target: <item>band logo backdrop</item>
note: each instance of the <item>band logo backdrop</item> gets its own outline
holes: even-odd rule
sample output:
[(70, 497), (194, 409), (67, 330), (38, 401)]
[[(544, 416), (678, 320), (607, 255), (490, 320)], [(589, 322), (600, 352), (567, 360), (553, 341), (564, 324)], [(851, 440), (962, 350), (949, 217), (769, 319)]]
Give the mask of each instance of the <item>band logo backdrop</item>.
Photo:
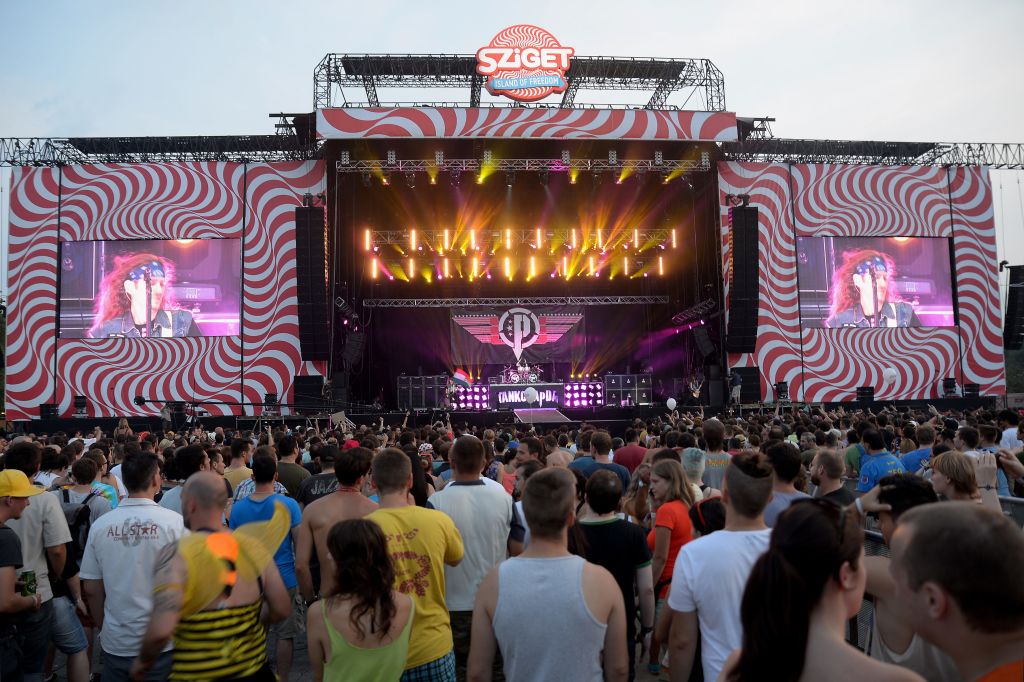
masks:
[(537, 306), (533, 307), (471, 308), (453, 308), (451, 312), (451, 357), (454, 364), (461, 366), (555, 362), (579, 362), (586, 354), (585, 319), (581, 308), (566, 306)]

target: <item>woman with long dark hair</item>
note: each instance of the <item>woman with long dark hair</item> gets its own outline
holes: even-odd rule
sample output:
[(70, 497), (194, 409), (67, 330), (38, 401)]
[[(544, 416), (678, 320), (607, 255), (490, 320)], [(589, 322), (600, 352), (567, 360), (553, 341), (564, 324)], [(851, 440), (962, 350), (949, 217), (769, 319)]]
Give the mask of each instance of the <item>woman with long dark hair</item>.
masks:
[(401, 678), (405, 664), (414, 612), (413, 602), (409, 597), (393, 590), (395, 572), (383, 532), (375, 522), (363, 519), (338, 522), (328, 533), (327, 546), (334, 564), (334, 592), (310, 606), (307, 616), (307, 631), (309, 655), (316, 680), (357, 680), (369, 682), (394, 682)]
[(778, 682), (829, 680), (921, 682), (922, 678), (909, 670), (873, 660), (845, 641), (846, 623), (860, 610), (866, 582), (866, 573), (863, 566), (863, 537), (858, 514), (822, 499), (798, 500), (780, 515), (772, 533), (768, 551), (755, 563), (746, 586), (740, 612), (743, 629), (743, 647), (731, 655), (724, 668), (720, 679), (730, 682), (749, 682), (768, 679)]

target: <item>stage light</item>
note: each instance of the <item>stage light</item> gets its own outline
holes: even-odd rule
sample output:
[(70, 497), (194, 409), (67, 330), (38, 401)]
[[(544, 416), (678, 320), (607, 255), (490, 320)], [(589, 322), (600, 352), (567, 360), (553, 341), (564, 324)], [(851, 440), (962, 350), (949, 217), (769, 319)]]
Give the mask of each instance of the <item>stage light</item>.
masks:
[(378, 273), (378, 261), (375, 257), (373, 260), (372, 258), (371, 279), (377, 279)]
[(507, 228), (505, 230), (505, 247), (507, 250), (511, 250), (511, 230)]
[(617, 164), (617, 151), (613, 149), (614, 150), (609, 150), (608, 155), (608, 162), (611, 166)]
[(547, 188), (549, 185), (549, 172), (547, 168), (546, 168), (540, 172), (540, 182), (542, 187)]
[(542, 232), (541, 228), (536, 228), (536, 243), (535, 248), (540, 249), (542, 246)]
[(663, 165), (664, 159), (663, 152), (659, 150), (660, 151), (655, 151), (654, 158), (654, 165)]
[(578, 177), (578, 170), (573, 169), (569, 171), (569, 180), (571, 185), (576, 185)]
[(508, 171), (506, 174), (506, 181), (507, 187), (511, 188), (515, 183), (516, 177), (514, 171)]
[(392, 166), (396, 164), (397, 156), (395, 150), (388, 150), (386, 154), (387, 162), (388, 165)]
[(443, 234), (443, 239), (444, 251), (448, 251), (450, 247), (450, 233), (449, 229), (444, 229)]
[(567, 257), (563, 255), (562, 260), (562, 276), (567, 279), (569, 278), (568, 267)]
[(414, 259), (410, 257), (408, 260), (409, 272), (409, 276), (411, 282), (415, 275), (415, 266)]
[(577, 246), (577, 237), (576, 230), (574, 227), (571, 232), (571, 248), (575, 249)]
[(670, 175), (666, 173), (665, 175), (664, 173), (662, 180), (662, 184), (665, 185), (669, 184), (670, 180)]
[(453, 168), (449, 174), (450, 183), (452, 187), (459, 187), (461, 179), (461, 172), (458, 168)]
[(410, 250), (413, 251), (417, 250), (417, 238), (416, 230), (412, 229), (410, 232)]
[(675, 249), (677, 248), (677, 231), (676, 229), (672, 229), (671, 234), (671, 238), (672, 248)]
[(434, 185), (438, 184), (437, 183), (436, 176), (432, 175), (429, 178), (429, 184)]
[(443, 269), (444, 277), (447, 278), (449, 277), (449, 259), (445, 258), (443, 262)]
[(385, 187), (390, 185), (390, 174), (386, 172), (385, 171), (382, 175), (382, 183)]
[(434, 156), (436, 166), (442, 166), (444, 163), (444, 152), (440, 150), (436, 150)]
[(640, 247), (639, 236), (639, 232), (637, 228), (634, 228), (633, 232), (633, 236), (634, 248), (639, 249)]
[(471, 250), (477, 250), (476, 241), (476, 235), (475, 230), (470, 230), (470, 246)]
[(476, 180), (476, 184), (482, 184), (484, 179), (482, 173), (477, 175)]
[(592, 277), (593, 276), (595, 275), (594, 258), (593, 256), (588, 256), (589, 273)]
[(505, 275), (507, 279), (511, 280), (512, 279), (510, 258), (505, 256), (504, 263)]
[(599, 249), (603, 249), (603, 231), (600, 227), (597, 230), (597, 245)]
[(471, 279), (475, 279), (478, 275), (479, 265), (479, 260), (476, 256), (472, 260)]
[(571, 160), (571, 154), (569, 150), (561, 150), (561, 159), (562, 163), (566, 165), (570, 164)]
[(663, 257), (659, 255), (658, 258), (658, 266), (659, 276), (663, 276), (664, 274), (664, 268)]
[(364, 232), (364, 251), (371, 251), (371, 232), (368, 228)]
[(623, 259), (624, 275), (628, 276), (629, 274), (629, 257), (625, 256)]
[(536, 275), (535, 260), (535, 256), (530, 256), (529, 263), (529, 279), (533, 279)]
[(368, 172), (364, 172), (362, 175), (362, 182), (365, 187), (370, 187), (372, 183), (372, 175)]
[(405, 174), (406, 183), (409, 188), (415, 188), (416, 181), (415, 177), (415, 173), (411, 171), (407, 171)]

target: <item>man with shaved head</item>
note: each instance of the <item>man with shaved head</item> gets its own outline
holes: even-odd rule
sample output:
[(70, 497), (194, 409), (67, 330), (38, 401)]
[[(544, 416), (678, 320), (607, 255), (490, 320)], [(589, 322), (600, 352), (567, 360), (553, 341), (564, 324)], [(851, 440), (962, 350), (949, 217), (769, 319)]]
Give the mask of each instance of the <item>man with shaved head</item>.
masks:
[[(268, 562), (257, 579), (247, 578), (232, 559), (222, 555), (233, 546), (238, 551), (233, 537), (222, 528), (221, 520), (227, 494), (222, 478), (214, 472), (193, 473), (182, 487), (181, 500), (183, 519), (194, 535), (182, 542), (195, 542), (198, 536), (207, 537), (207, 547), (216, 546), (217, 552), (210, 553), (223, 560), (225, 569), (219, 576), (230, 576), (219, 595), (207, 604), (189, 602), (185, 596), (198, 592), (195, 583), (217, 581), (219, 575), (209, 574), (208, 563), (199, 563), (190, 552), (179, 552), (180, 542), (170, 543), (159, 553), (153, 577), (153, 609), (146, 628), (141, 650), (132, 667), (132, 679), (139, 679), (150, 674), (164, 647), (175, 637), (174, 659), (171, 674), (174, 679), (218, 679), (253, 680), (272, 679), (266, 652), (266, 633), (261, 625), (285, 619), (291, 612), (289, 595), (274, 562)], [(227, 636), (232, 637), (231, 646), (223, 646)]]

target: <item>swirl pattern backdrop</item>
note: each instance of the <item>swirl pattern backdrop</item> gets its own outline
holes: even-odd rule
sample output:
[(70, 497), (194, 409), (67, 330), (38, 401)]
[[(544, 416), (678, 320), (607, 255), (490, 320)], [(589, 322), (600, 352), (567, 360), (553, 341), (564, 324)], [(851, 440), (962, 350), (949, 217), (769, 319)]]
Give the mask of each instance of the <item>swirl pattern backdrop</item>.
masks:
[[(750, 194), (750, 205), (759, 207), (761, 263), (758, 341), (753, 354), (729, 354), (730, 367), (760, 367), (762, 394), (771, 399), (775, 382), (788, 381), (792, 399), (813, 402), (853, 400), (858, 386), (874, 386), (876, 399), (922, 399), (940, 395), (942, 378), (953, 377), (962, 383), (978, 383), (982, 394), (1002, 394), (1005, 388), (991, 190), (985, 168), (891, 167), (812, 164), (724, 163), (719, 164), (722, 209), (723, 261), (726, 273), (731, 273), (730, 239), (725, 194)], [(793, 239), (797, 236), (873, 237), (884, 236), (953, 237), (959, 324), (957, 328), (853, 329), (801, 329), (797, 299), (796, 256)], [(890, 367), (896, 370), (896, 381), (884, 381), (883, 370)]]
[[(134, 395), (163, 400), (229, 402), (261, 402), (265, 392), (287, 396), (296, 373), (321, 373), (301, 360), (298, 341), (294, 255), (294, 212), (304, 193), (323, 191), (325, 170), (321, 161), (266, 164), (190, 163), (89, 165), (50, 169), (16, 169), (12, 179), (8, 361), (7, 412), (11, 420), (37, 417), (39, 403), (56, 402), (59, 415), (70, 413), (74, 395), (87, 396), (93, 415), (137, 415), (158, 413), (160, 404), (134, 405)], [(242, 238), (243, 265), (242, 334), (238, 336), (161, 339), (56, 339), (57, 285), (57, 247), (58, 241), (199, 238)], [(254, 408), (212, 404), (205, 407), (214, 415), (252, 412)]]

